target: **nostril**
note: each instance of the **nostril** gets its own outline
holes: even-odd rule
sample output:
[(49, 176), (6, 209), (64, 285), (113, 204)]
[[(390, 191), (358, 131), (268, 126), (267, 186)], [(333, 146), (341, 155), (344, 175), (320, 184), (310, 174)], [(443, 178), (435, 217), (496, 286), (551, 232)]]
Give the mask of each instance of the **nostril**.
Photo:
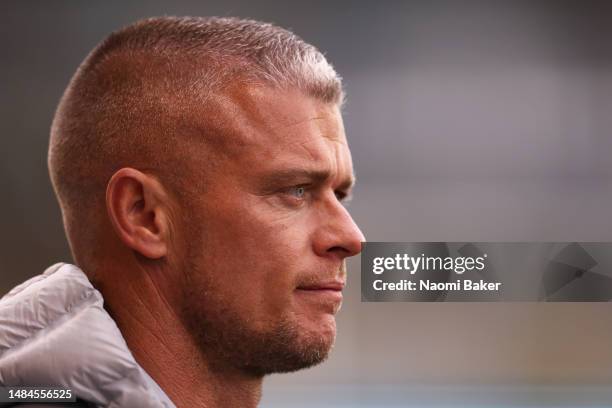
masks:
[(361, 252), (362, 244), (361, 242), (351, 242), (341, 246), (335, 246), (331, 247), (326, 251), (329, 253), (334, 253), (343, 258), (354, 256)]
[(327, 251), (328, 256), (331, 256), (340, 260), (343, 260), (348, 257), (355, 255), (355, 253), (349, 249), (343, 246), (334, 246), (330, 248)]

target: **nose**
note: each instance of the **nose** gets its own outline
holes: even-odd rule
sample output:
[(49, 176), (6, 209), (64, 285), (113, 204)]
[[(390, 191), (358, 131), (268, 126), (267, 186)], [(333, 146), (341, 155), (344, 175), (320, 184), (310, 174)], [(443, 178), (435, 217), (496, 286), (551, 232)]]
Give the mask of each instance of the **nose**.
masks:
[(315, 253), (320, 256), (325, 257), (336, 257), (342, 259), (356, 255), (361, 252), (362, 242), (365, 242), (365, 237), (350, 215), (345, 207), (334, 198), (333, 201), (330, 201), (325, 210), (320, 216), (322, 221), (316, 232), (313, 244)]

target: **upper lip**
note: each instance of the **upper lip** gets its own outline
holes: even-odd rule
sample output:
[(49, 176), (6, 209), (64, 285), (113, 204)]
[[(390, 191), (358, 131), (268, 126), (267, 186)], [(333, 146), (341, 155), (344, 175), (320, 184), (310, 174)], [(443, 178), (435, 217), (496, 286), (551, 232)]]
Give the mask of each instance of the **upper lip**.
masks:
[(345, 283), (344, 281), (336, 280), (329, 281), (319, 282), (303, 285), (301, 285), (296, 289), (307, 290), (326, 290), (341, 291), (344, 289)]

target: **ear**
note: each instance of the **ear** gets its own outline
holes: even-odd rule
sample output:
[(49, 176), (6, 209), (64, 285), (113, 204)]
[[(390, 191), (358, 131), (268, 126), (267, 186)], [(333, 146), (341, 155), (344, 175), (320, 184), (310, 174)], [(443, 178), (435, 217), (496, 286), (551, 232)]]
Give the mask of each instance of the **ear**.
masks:
[(146, 257), (152, 259), (157, 259), (167, 255), (169, 234), (169, 206), (168, 197), (162, 185), (153, 177), (132, 168), (122, 168), (112, 176), (107, 186), (106, 195), (106, 206), (109, 218), (114, 229), (121, 241), (128, 247)]

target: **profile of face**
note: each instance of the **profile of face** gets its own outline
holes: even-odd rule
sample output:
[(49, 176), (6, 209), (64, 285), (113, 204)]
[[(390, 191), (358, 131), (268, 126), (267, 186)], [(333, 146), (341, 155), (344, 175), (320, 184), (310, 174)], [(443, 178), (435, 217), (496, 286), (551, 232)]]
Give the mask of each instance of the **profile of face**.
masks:
[(319, 363), (327, 357), (336, 337), (335, 316), (341, 306), (343, 289), (346, 279), (345, 258), (359, 253), (364, 237), (343, 205), (342, 200), (349, 195), (354, 181), (352, 162), (338, 105), (323, 102), (300, 92), (250, 86), (233, 91), (217, 105), (215, 117), (226, 125), (227, 140), (216, 154), (214, 163), (206, 167), (206, 188), (190, 205), (184, 217), (186, 255), (179, 262), (184, 275), (180, 310), (183, 321), (211, 361), (232, 366), (253, 375), (292, 371)]

